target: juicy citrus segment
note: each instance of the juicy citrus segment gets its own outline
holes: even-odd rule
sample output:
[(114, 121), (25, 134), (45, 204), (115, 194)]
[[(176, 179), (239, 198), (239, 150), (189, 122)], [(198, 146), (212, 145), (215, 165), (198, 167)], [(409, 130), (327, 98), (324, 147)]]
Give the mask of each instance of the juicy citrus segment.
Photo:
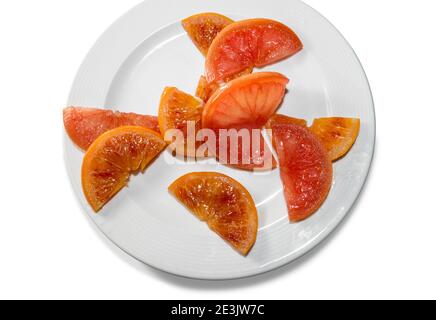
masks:
[[(250, 137), (252, 137), (253, 130), (260, 130), (271, 116), (275, 113), (282, 101), (284, 96), (288, 79), (279, 73), (263, 72), (244, 76), (229, 82), (227, 85), (217, 91), (209, 100), (205, 106), (202, 119), (204, 128), (211, 129), (218, 133), (222, 129), (234, 129), (238, 130), (245, 129), (250, 129)], [(276, 163), (269, 148), (264, 145), (264, 139), (260, 135), (260, 141), (254, 141), (250, 138), (251, 144), (251, 154), (250, 161), (243, 161), (240, 155), (247, 154), (242, 152), (240, 141), (237, 146), (230, 146), (230, 143), (225, 141), (217, 134), (216, 153), (217, 159), (223, 160), (222, 145), (226, 142), (228, 148), (233, 147), (227, 153), (235, 152), (233, 148), (237, 147), (239, 156), (237, 164), (233, 163), (223, 163), (229, 164), (234, 167), (246, 170), (263, 169), (271, 169), (276, 167)], [(228, 156), (223, 159), (229, 159)]]
[(77, 146), (86, 151), (92, 143), (103, 133), (121, 126), (125, 126), (129, 125), (134, 126), (142, 126), (150, 129), (154, 131), (159, 132), (157, 117), (128, 113), (116, 112), (109, 110), (91, 108), (75, 107), (71, 107), (64, 109), (63, 114), (64, 126), (69, 136)]
[(360, 119), (350, 118), (337, 118), (323, 118), (314, 120), (313, 124), (310, 129), (320, 138), (327, 150), (330, 158), (333, 161), (338, 160), (348, 153), (354, 144), (359, 134), (360, 128)]
[[(195, 157), (197, 149), (201, 143), (196, 143), (196, 136), (198, 131), (201, 130), (201, 120), (203, 109), (203, 102), (196, 98), (173, 87), (166, 87), (161, 97), (158, 120), (161, 132), (164, 137), (169, 130), (173, 129), (180, 130), (183, 134), (184, 137), (183, 146), (180, 147), (176, 146), (178, 153), (183, 152), (182, 156)], [(190, 122), (192, 126), (192, 131), (188, 127)], [(190, 139), (194, 143), (188, 144), (188, 139)], [(171, 141), (166, 141), (170, 143)]]
[(208, 173), (190, 173), (180, 178), (169, 187), (169, 191), (196, 216), (201, 220), (207, 223), (211, 230), (215, 232), (225, 240), (244, 256), (248, 254), (256, 240), (258, 228), (258, 218), (256, 206), (249, 192), (237, 181), (225, 175), (217, 173), (210, 172)]
[(282, 102), (289, 79), (279, 73), (271, 72), (261, 72), (247, 75), (231, 81), (226, 85), (213, 94), (205, 106), (202, 117), (203, 121), (203, 127), (212, 129), (247, 128), (261, 128), (276, 111)]
[(124, 126), (109, 131), (100, 136), (89, 148), (84, 158), (82, 166), (82, 185), (85, 196), (94, 211), (97, 212), (121, 190), (128, 182), (130, 174), (144, 171), (151, 161), (154, 160), (162, 151), (167, 146), (158, 133), (143, 127), (135, 126)]
[(279, 22), (267, 19), (250, 19), (231, 24), (222, 30), (213, 41), (209, 49), (206, 60), (206, 79), (210, 83), (223, 80), (246, 69), (254, 67), (260, 67), (271, 64), (295, 54), (303, 48), (302, 43), (298, 37), (290, 28)]
[(222, 15), (215, 13), (202, 13), (190, 17), (183, 20), (182, 24), (184, 28), (195, 45), (200, 50), (202, 54), (206, 56), (210, 46), (212, 42), (219, 33), (227, 26), (233, 23), (234, 21)]
[(332, 164), (327, 152), (319, 138), (310, 131), (309, 129), (296, 124), (276, 124), (272, 126), (273, 135), (280, 165), (281, 177), (284, 185), (284, 189), (289, 215), (291, 222), (298, 222), (304, 220), (316, 212), (321, 206), (327, 197), (332, 184), (332, 177), (333, 173)]

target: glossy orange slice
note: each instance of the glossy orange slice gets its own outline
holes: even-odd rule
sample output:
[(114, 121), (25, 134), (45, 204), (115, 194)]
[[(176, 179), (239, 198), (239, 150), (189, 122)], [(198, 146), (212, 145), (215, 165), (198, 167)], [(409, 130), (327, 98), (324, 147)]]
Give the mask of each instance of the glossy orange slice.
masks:
[(142, 126), (150, 129), (154, 131), (159, 132), (157, 117), (130, 113), (115, 112), (110, 110), (97, 109), (93, 108), (70, 107), (63, 110), (64, 126), (69, 136), (75, 144), (83, 150), (87, 150), (92, 143), (103, 133), (121, 126), (125, 126), (129, 125), (134, 126)]
[[(219, 132), (220, 129), (240, 129), (259, 130), (264, 126), (267, 121), (276, 111), (283, 99), (287, 85), (289, 81), (286, 77), (278, 73), (270, 72), (263, 72), (244, 76), (231, 81), (225, 86), (221, 88), (210, 98), (203, 111), (203, 127)], [(252, 158), (249, 162), (243, 161), (242, 156), (244, 156), (241, 143), (238, 147), (238, 162), (231, 163), (232, 166), (246, 170), (263, 169), (271, 169), (276, 167), (276, 163), (268, 147), (264, 145), (264, 141), (262, 136), (260, 136), (260, 142), (251, 141), (251, 152)], [(223, 159), (223, 155), (220, 147), (225, 142), (221, 138), (217, 144), (217, 150), (216, 154), (218, 158)], [(272, 159), (270, 168), (266, 164), (267, 159)], [(225, 143), (230, 146), (230, 141), (226, 141)], [(229, 155), (233, 151), (235, 150), (228, 150)], [(230, 159), (227, 154), (224, 159)]]
[(87, 200), (95, 212), (100, 211), (104, 205), (114, 197), (121, 189), (127, 185), (129, 178), (132, 173), (143, 172), (150, 162), (154, 160), (165, 148), (166, 144), (158, 133), (143, 127), (135, 126), (124, 126), (109, 131), (100, 136), (89, 148), (84, 158), (82, 166), (82, 185), (85, 196)]
[(210, 46), (212, 42), (219, 33), (227, 26), (233, 23), (231, 19), (222, 15), (215, 13), (202, 13), (190, 17), (183, 20), (182, 24), (184, 28), (190, 37), (193, 42), (202, 54), (206, 56)]
[(337, 118), (328, 118), (316, 119), (310, 129), (320, 138), (327, 150), (332, 161), (338, 160), (347, 154), (353, 146), (358, 137), (360, 130), (360, 119), (350, 118)]
[(316, 212), (321, 206), (327, 197), (331, 188), (333, 171), (331, 161), (325, 148), (319, 138), (307, 128), (297, 124), (276, 124), (272, 126), (273, 137), (280, 164), (281, 177), (284, 185), (285, 198), (286, 198), (290, 221), (297, 222), (304, 220)]
[[(184, 139), (182, 148), (176, 147), (179, 153), (183, 150), (183, 154), (178, 154), (181, 156), (196, 157), (196, 151), (200, 144), (196, 142), (196, 137), (198, 132), (201, 128), (201, 120), (203, 109), (203, 103), (200, 99), (196, 98), (173, 87), (166, 87), (161, 97), (158, 120), (161, 133), (164, 137), (167, 132), (172, 129), (180, 130), (183, 133)], [(188, 122), (191, 122), (194, 130), (190, 131), (188, 129)], [(193, 143), (188, 143), (189, 138)], [(168, 141), (166, 142), (170, 143), (173, 141)]]
[(209, 83), (221, 81), (252, 67), (260, 67), (271, 64), (293, 55), (302, 49), (303, 45), (298, 37), (290, 28), (279, 22), (267, 19), (250, 19), (231, 24), (222, 30), (213, 41), (209, 49), (206, 60), (206, 78)]
[(207, 223), (211, 230), (215, 232), (225, 240), (235, 249), (243, 255), (247, 255), (253, 246), (256, 240), (258, 229), (258, 218), (256, 206), (249, 192), (239, 183), (235, 180), (223, 174), (209, 172), (207, 173), (190, 173), (180, 178), (169, 187), (169, 191), (196, 216), (201, 220)]
[[(360, 119), (352, 118), (344, 118), (337, 117), (333, 118), (322, 118), (314, 120), (313, 124), (310, 128), (312, 132), (316, 134), (321, 140), (328, 152), (329, 156), (332, 161), (336, 161), (346, 155), (350, 151), (356, 140), (359, 134), (360, 128)], [(271, 128), (273, 124), (283, 124), (292, 123), (307, 127), (307, 121), (282, 115), (273, 115), (267, 124), (267, 128)]]
[(269, 119), (276, 111), (282, 102), (289, 79), (280, 73), (270, 72), (261, 72), (244, 76), (231, 81), (225, 86), (216, 92), (209, 100), (204, 109), (202, 118), (204, 127), (212, 129), (245, 128), (260, 128), (264, 126)]

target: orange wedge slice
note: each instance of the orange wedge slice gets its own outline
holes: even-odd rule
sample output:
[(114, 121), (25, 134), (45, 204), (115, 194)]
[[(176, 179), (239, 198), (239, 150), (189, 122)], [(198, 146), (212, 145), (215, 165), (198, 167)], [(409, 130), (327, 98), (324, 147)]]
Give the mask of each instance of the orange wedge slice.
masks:
[[(214, 93), (205, 106), (203, 111), (202, 122), (204, 128), (213, 129), (216, 133), (222, 129), (247, 129), (251, 130), (255, 129), (260, 130), (274, 113), (280, 105), (283, 99), (287, 85), (289, 81), (286, 77), (278, 73), (270, 72), (264, 72), (247, 75), (231, 81), (225, 86)], [(264, 144), (263, 136), (260, 136), (260, 143), (255, 143), (251, 142), (252, 149), (248, 151), (253, 155), (250, 161), (243, 161), (243, 157), (248, 158), (242, 152), (241, 143), (238, 147), (238, 162), (235, 161), (229, 165), (245, 170), (266, 169), (276, 168), (276, 163), (268, 147), (263, 148)], [(216, 156), (221, 159), (224, 158), (220, 147), (225, 141), (218, 140)], [(261, 159), (273, 159), (270, 168), (267, 168), (266, 162)], [(227, 145), (230, 145), (230, 141), (226, 141)], [(226, 152), (231, 153), (232, 149)], [(228, 155), (224, 155), (228, 159)]]
[(63, 110), (64, 126), (69, 136), (75, 144), (83, 150), (87, 150), (92, 143), (103, 133), (121, 126), (142, 126), (150, 129), (154, 131), (159, 132), (157, 117), (132, 113), (115, 112), (111, 110), (98, 109), (94, 108), (74, 107), (70, 107)]
[(262, 67), (274, 63), (291, 56), (303, 49), (302, 43), (298, 37), (290, 28), (279, 22), (268, 19), (250, 19), (233, 23), (222, 30), (215, 38), (210, 46), (206, 59), (206, 78), (209, 83), (218, 82), (253, 67)]
[[(202, 144), (196, 142), (196, 137), (198, 132), (201, 128), (201, 120), (203, 109), (203, 102), (197, 98), (196, 98), (173, 87), (166, 87), (161, 97), (158, 120), (161, 133), (164, 137), (169, 130), (174, 129), (180, 130), (183, 134), (184, 137), (183, 146), (175, 146), (179, 156), (196, 157), (196, 150)], [(188, 126), (189, 121), (193, 126), (193, 130), (189, 133)], [(188, 144), (188, 138), (194, 143)], [(169, 140), (167, 142), (169, 143), (174, 142)]]
[(323, 118), (314, 120), (314, 121), (310, 129), (320, 138), (327, 150), (330, 158), (333, 162), (345, 156), (350, 151), (358, 137), (360, 130), (360, 119), (350, 118), (337, 118)]
[(233, 23), (234, 21), (222, 15), (215, 13), (202, 13), (190, 17), (183, 20), (182, 24), (184, 28), (187, 32), (193, 42), (202, 54), (206, 56), (210, 46), (212, 42), (219, 33), (227, 26)]
[(166, 144), (162, 139), (159, 134), (143, 127), (135, 126), (127, 126), (114, 129), (103, 134), (90, 146), (84, 158), (82, 166), (82, 185), (85, 196), (87, 200), (95, 212), (100, 211), (104, 205), (114, 197), (121, 189), (127, 185), (130, 175), (137, 172), (143, 172), (146, 168), (165, 148)]
[(195, 215), (201, 220), (207, 223), (211, 230), (215, 232), (231, 245), (235, 249), (243, 255), (247, 255), (256, 241), (258, 228), (258, 218), (256, 206), (249, 192), (237, 181), (223, 174), (208, 172), (210, 173), (190, 173), (180, 178), (169, 187), (169, 191), (173, 195)]
[(272, 126), (272, 130), (274, 143), (279, 159), (281, 176), (284, 186), (285, 197), (287, 202), (290, 222), (298, 222), (304, 220), (314, 214), (321, 206), (327, 197), (331, 188), (333, 171), (332, 163), (325, 148), (319, 138), (307, 128), (297, 124), (290, 123), (288, 124), (276, 124)]

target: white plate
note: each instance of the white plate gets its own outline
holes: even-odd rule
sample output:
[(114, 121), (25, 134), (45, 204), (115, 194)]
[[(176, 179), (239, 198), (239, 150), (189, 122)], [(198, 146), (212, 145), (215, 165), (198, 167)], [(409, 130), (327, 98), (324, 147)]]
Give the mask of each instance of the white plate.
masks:
[[(106, 31), (84, 61), (73, 86), (68, 105), (97, 107), (148, 114), (156, 114), (162, 89), (169, 85), (188, 92), (194, 92), (199, 76), (203, 71), (204, 59), (194, 46), (180, 25), (181, 19), (200, 12), (218, 12), (236, 19), (263, 17), (279, 20), (292, 28), (302, 39), (305, 49), (296, 56), (264, 69), (281, 72), (292, 80), (281, 113), (310, 120), (317, 117), (334, 116), (359, 117), (362, 121), (362, 129), (357, 142), (348, 156), (334, 165), (334, 185), (326, 202), (315, 215), (302, 223), (294, 224), (289, 223), (278, 170), (262, 176), (212, 164), (166, 164), (164, 154), (143, 174), (132, 178), (128, 187), (115, 197), (98, 216), (94, 214), (82, 194), (80, 176), (83, 153), (76, 148), (69, 139), (65, 138), (65, 158), (75, 193), (89, 216), (106, 236), (127, 253), (149, 265), (172, 274), (199, 279), (232, 279), (260, 274), (282, 266), (298, 258), (322, 241), (342, 220), (358, 197), (370, 168), (375, 140), (375, 118), (371, 93), (365, 74), (354, 52), (337, 30), (324, 18), (310, 7), (297, 0), (148, 0), (131, 10)], [(260, 227), (256, 244), (247, 258), (242, 257), (186, 210), (168, 194), (167, 187), (183, 174), (197, 171), (218, 171), (237, 179), (250, 191), (258, 207)]]

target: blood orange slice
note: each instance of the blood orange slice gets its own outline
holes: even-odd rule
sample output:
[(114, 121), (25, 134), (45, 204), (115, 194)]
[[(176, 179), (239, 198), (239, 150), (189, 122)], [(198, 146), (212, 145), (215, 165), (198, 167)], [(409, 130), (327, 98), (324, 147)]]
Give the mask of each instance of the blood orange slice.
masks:
[[(201, 119), (204, 105), (202, 101), (173, 87), (167, 87), (162, 94), (159, 111), (159, 125), (161, 132), (164, 138), (168, 130), (175, 129), (180, 130), (183, 134), (184, 139), (183, 146), (176, 146), (178, 153), (184, 152), (180, 156), (196, 157), (196, 151), (200, 144), (196, 142), (196, 137), (198, 132), (201, 128)], [(190, 121), (193, 129), (190, 131), (188, 127)], [(171, 141), (166, 141), (170, 143)]]
[(210, 98), (203, 111), (203, 127), (213, 129), (246, 128), (261, 128), (276, 111), (282, 102), (289, 79), (280, 73), (270, 72), (261, 72), (241, 77), (230, 82), (225, 86), (219, 90)]
[(84, 158), (82, 166), (82, 185), (85, 196), (94, 211), (97, 212), (121, 190), (128, 182), (130, 174), (142, 171), (161, 153), (166, 146), (166, 144), (161, 138), (159, 134), (143, 127), (135, 126), (124, 126), (109, 131), (100, 136), (89, 148)]
[(272, 126), (274, 140), (280, 164), (281, 177), (284, 185), (284, 189), (289, 215), (291, 222), (298, 222), (306, 219), (316, 212), (322, 205), (329, 193), (332, 183), (332, 177), (333, 171), (331, 162), (327, 152), (319, 138), (308, 129), (296, 124), (277, 124)]
[(134, 126), (142, 126), (150, 129), (154, 131), (159, 132), (157, 117), (130, 113), (115, 112), (110, 110), (97, 109), (93, 108), (74, 107), (70, 107), (63, 110), (64, 126), (69, 136), (77, 146), (86, 151), (92, 143), (103, 133), (121, 126), (125, 126), (129, 125)]
[(267, 19), (250, 19), (231, 24), (222, 30), (213, 41), (209, 49), (206, 60), (206, 78), (209, 83), (220, 81), (239, 73), (249, 68), (256, 67), (260, 67), (271, 64), (295, 54), (303, 48), (302, 43), (298, 37), (290, 28), (279, 22)]
[(347, 154), (353, 146), (359, 134), (360, 128), (360, 119), (350, 118), (334, 118), (326, 118), (316, 119), (310, 129), (320, 138), (327, 150), (332, 161), (338, 160)]
[(190, 17), (183, 20), (182, 24), (184, 28), (187, 32), (193, 42), (202, 54), (206, 56), (210, 46), (212, 42), (219, 33), (227, 26), (233, 23), (231, 19), (222, 15), (215, 13), (202, 13)]
[[(265, 124), (272, 114), (274, 114), (281, 103), (285, 94), (286, 86), (289, 81), (286, 77), (278, 73), (266, 72), (248, 75), (231, 81), (227, 85), (220, 89), (210, 98), (203, 111), (203, 128), (207, 128), (218, 132), (222, 129), (240, 129), (260, 130)], [(220, 159), (229, 159), (228, 154), (234, 152), (234, 148), (238, 148), (238, 163), (233, 162), (229, 164), (235, 167), (247, 170), (252, 170), (260, 168), (265, 169), (275, 168), (276, 164), (268, 147), (264, 145), (263, 137), (258, 135), (260, 140), (259, 144), (254, 141), (250, 140), (252, 157), (247, 161), (241, 158), (244, 154), (240, 140), (237, 146), (231, 144), (229, 140), (218, 139), (216, 156)], [(223, 156), (221, 147), (225, 143), (233, 149), (227, 149), (227, 155)], [(266, 165), (267, 159), (272, 159), (270, 168)], [(266, 161), (261, 161), (263, 157)]]
[(256, 240), (258, 228), (258, 218), (256, 206), (249, 192), (237, 181), (223, 174), (208, 172), (210, 173), (190, 173), (180, 178), (169, 187), (169, 191), (196, 216), (201, 220), (207, 223), (211, 230), (215, 232), (225, 240), (239, 252), (243, 255), (247, 255), (253, 246)]

